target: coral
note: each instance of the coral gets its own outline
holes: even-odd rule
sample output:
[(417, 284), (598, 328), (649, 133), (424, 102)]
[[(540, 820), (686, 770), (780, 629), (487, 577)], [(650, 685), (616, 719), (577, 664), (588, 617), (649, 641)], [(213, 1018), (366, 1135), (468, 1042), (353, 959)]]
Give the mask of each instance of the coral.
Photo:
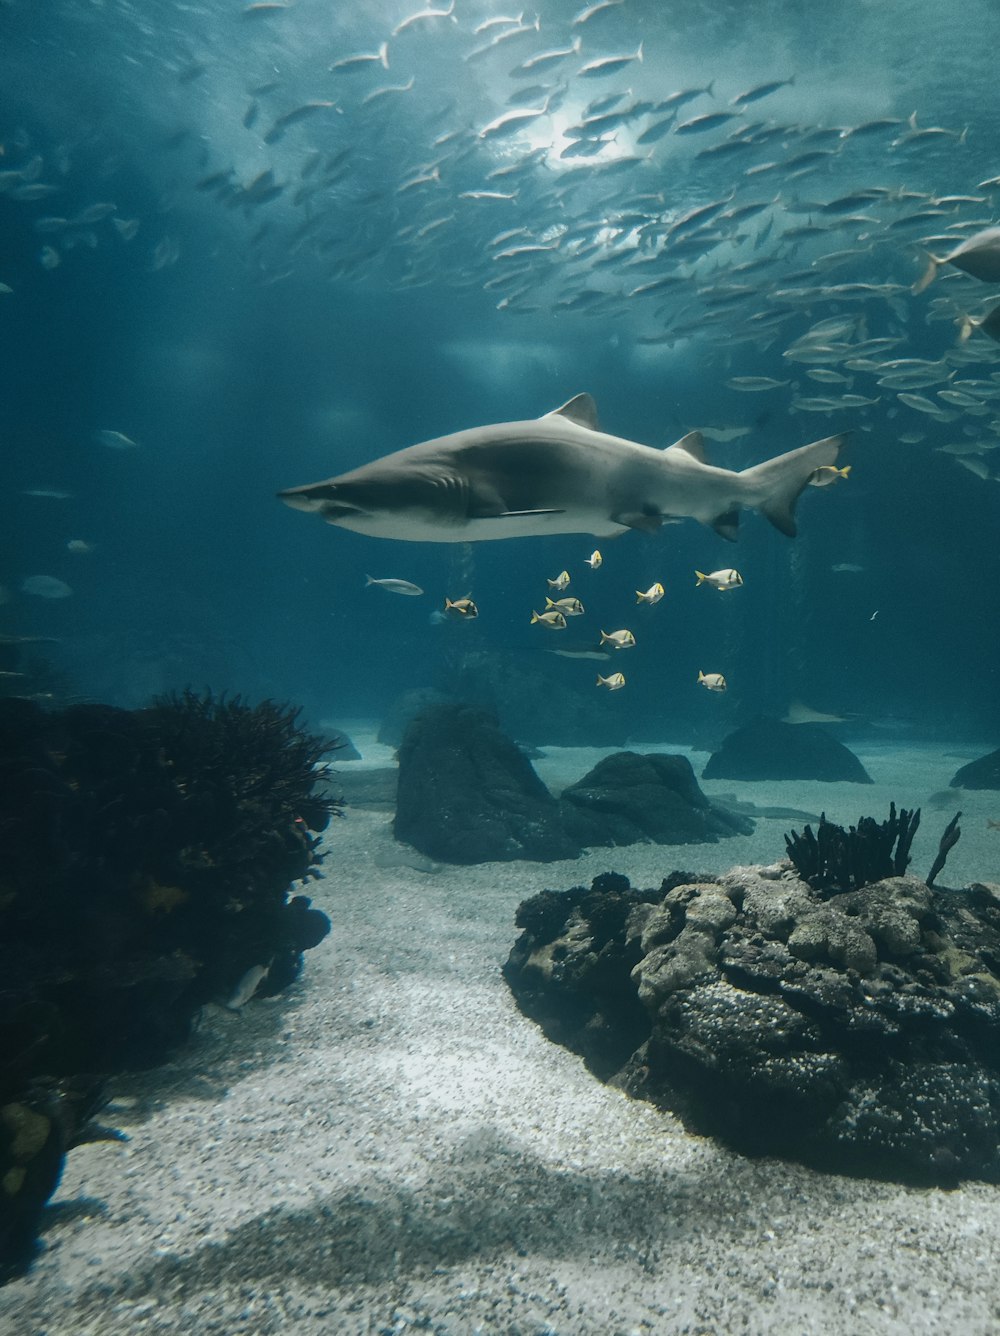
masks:
[[(80, 705), (49, 714), (25, 698), (0, 700), (0, 1105), (0, 1176), (12, 1211), (23, 1193), (44, 1189), (56, 1171), (29, 1172), (23, 1159), (25, 1129), (62, 1107), (66, 1082), (159, 1062), (187, 1034), (202, 1004), (228, 999), (250, 970), (267, 971), (257, 993), (277, 993), (299, 974), (303, 952), (319, 943), (330, 922), (304, 895), (289, 896), (290, 885), (319, 875), (318, 834), (341, 805), (313, 791), (327, 777), (321, 759), (331, 748), (299, 727), (297, 710), (268, 701), (258, 705), (188, 692), (133, 712), (100, 705)], [(72, 1132), (61, 1132), (47, 1143), (59, 1164)]]
[(942, 835), (939, 845), (939, 849), (927, 878), (927, 885), (933, 886), (937, 875), (943, 870), (948, 854), (960, 838), (961, 830), (958, 826), (958, 822), (961, 816), (960, 810), (948, 825)]
[(828, 896), (862, 887), (889, 876), (903, 875), (910, 860), (909, 849), (920, 820), (920, 809), (896, 811), (895, 803), (891, 803), (889, 819), (881, 824), (870, 817), (863, 817), (846, 831), (841, 826), (828, 822), (822, 813), (816, 834), (806, 825), (801, 836), (794, 830), (784, 838), (788, 856), (799, 874), (814, 890)]

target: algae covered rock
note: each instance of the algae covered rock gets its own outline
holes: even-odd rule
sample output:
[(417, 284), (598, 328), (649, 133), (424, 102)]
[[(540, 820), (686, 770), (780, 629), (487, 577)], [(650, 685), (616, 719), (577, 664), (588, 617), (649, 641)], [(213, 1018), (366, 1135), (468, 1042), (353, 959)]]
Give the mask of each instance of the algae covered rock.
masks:
[(840, 895), (824, 897), (782, 865), (737, 869), (714, 879), (676, 873), (655, 892), (634, 890), (623, 880), (571, 892), (561, 904), (552, 892), (522, 905), (517, 919), (523, 930), (504, 971), (520, 1006), (554, 1038), (579, 1052), (602, 1078), (679, 1115), (692, 1131), (716, 1136), (739, 1151), (794, 1159), (825, 1170), (945, 1185), (970, 1176), (1000, 1183), (1000, 896), (988, 885), (942, 892), (910, 876), (894, 876)]

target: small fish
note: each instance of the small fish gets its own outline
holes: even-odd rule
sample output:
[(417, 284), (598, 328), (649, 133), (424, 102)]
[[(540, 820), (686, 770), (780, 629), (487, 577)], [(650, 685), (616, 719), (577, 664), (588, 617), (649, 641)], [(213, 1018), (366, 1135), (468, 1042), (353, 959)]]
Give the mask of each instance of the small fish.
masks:
[(393, 593), (408, 596), (418, 596), (423, 594), (424, 590), (417, 585), (406, 580), (393, 578), (374, 578), (366, 574), (365, 579), (365, 587), (377, 586)]
[(621, 69), (634, 62), (642, 62), (643, 56), (643, 45), (641, 41), (636, 51), (630, 54), (616, 55), (598, 58), (589, 62), (580, 68), (578, 76), (584, 78), (592, 78), (605, 77)]
[(737, 570), (729, 568), (716, 571), (712, 573), (706, 574), (696, 570), (697, 583), (696, 587), (707, 584), (721, 591), (731, 590), (742, 586), (744, 582), (742, 577)]
[(546, 610), (555, 610), (561, 612), (565, 617), (583, 615), (585, 610), (579, 598), (570, 597), (554, 601), (546, 596)]
[(705, 132), (739, 116), (737, 112), (716, 112), (701, 115), (690, 119), (677, 125), (675, 133), (681, 135), (687, 135)]
[(614, 649), (618, 650), (635, 646), (636, 641), (632, 632), (626, 628), (608, 633), (600, 631), (600, 644), (610, 644)]
[(73, 591), (69, 585), (58, 578), (46, 575), (35, 575), (25, 578), (22, 582), (20, 588), (23, 593), (49, 599), (61, 599), (71, 596)]
[(109, 448), (121, 450), (138, 448), (137, 443), (126, 435), (118, 431), (105, 429), (94, 432), (94, 438), (96, 442)]
[(352, 73), (374, 64), (381, 64), (384, 68), (389, 69), (388, 48), (388, 42), (384, 41), (374, 53), (356, 53), (343, 58), (333, 63), (328, 67), (331, 72), (338, 73)]
[(620, 672), (616, 672), (607, 676), (597, 675), (596, 681), (596, 685), (605, 687), (610, 691), (617, 690), (625, 686), (626, 680), (624, 674)]
[(67, 491), (51, 488), (32, 488), (30, 489), (21, 489), (21, 494), (30, 497), (62, 500), (71, 499), (74, 494)]
[(519, 27), (523, 23), (524, 15), (524, 10), (517, 16), (495, 16), (488, 18), (482, 22), (473, 30), (475, 35), (479, 35), (482, 33), (498, 26), (506, 25), (515, 27)]
[(0, 295), (7, 295), (13, 293), (14, 289), (7, 284), (0, 282)]
[(532, 613), (530, 625), (539, 624), (549, 629), (558, 630), (565, 629), (567, 625), (566, 618), (559, 609), (553, 608), (540, 614), (534, 611)]
[(403, 32), (417, 24), (439, 18), (449, 18), (454, 22), (458, 22), (454, 14), (455, 0), (451, 0), (448, 9), (441, 9), (427, 8), (419, 11), (401, 20), (392, 31), (392, 37), (397, 37)]
[(760, 100), (784, 87), (794, 85), (794, 75), (787, 79), (770, 81), (756, 86), (737, 95), (730, 99), (730, 105), (741, 107)]
[(224, 1005), (229, 1010), (235, 1011), (243, 1007), (255, 994), (269, 972), (270, 964), (266, 965), (256, 965), (247, 970), (237, 983)]
[(575, 659), (586, 659), (606, 661), (611, 657), (610, 653), (598, 645), (584, 644), (549, 648), (547, 652), (563, 657)]
[(1000, 821), (996, 821), (992, 819), (987, 818), (986, 825), (988, 829), (996, 829), (1000, 830)]
[(445, 614), (457, 620), (470, 620), (478, 617), (478, 609), (471, 597), (467, 596), (453, 601), (446, 597), (444, 610)]
[(636, 590), (637, 602), (652, 605), (656, 604), (663, 598), (665, 591), (661, 582), (655, 582), (645, 592)]
[(931, 415), (940, 416), (945, 412), (941, 406), (921, 395), (901, 392), (895, 395), (900, 402), (917, 411)]
[(848, 465), (840, 468), (830, 465), (817, 468), (810, 476), (808, 480), (809, 485), (819, 487), (831, 485), (839, 481), (848, 479), (852, 466)]
[(478, 135), (479, 139), (501, 138), (515, 133), (528, 124), (547, 114), (547, 106), (537, 108), (512, 110), (498, 116), (479, 131)]
[(697, 682), (710, 691), (719, 692), (724, 692), (727, 688), (727, 684), (724, 676), (720, 673), (713, 673), (705, 674), (703, 671), (699, 670)]
[(131, 241), (139, 231), (140, 219), (125, 219), (116, 217), (111, 220), (118, 233), (124, 241)]
[(861, 565), (848, 562), (832, 564), (830, 570), (835, 573), (862, 573), (865, 568)]
[(572, 21), (572, 26), (578, 26), (587, 22), (599, 13), (613, 7), (617, 7), (624, 3), (624, 0), (597, 0), (597, 2), (588, 6), (576, 14)]
[(1000, 227), (992, 226), (975, 233), (946, 255), (939, 257), (932, 255), (928, 256), (928, 268), (911, 289), (914, 294), (920, 293), (933, 282), (940, 267), (946, 264), (950, 264), (977, 279), (987, 282), (1000, 282)]
[(599, 569), (603, 562), (603, 558), (600, 550), (595, 550), (589, 557), (585, 559), (585, 563), (593, 570)]
[(760, 392), (769, 391), (787, 386), (792, 382), (788, 380), (778, 380), (771, 377), (761, 376), (740, 376), (727, 379), (725, 383), (728, 388), (739, 391), (748, 392)]
[(82, 539), (72, 539), (67, 542), (66, 547), (69, 552), (80, 555), (89, 554), (96, 550), (95, 545)]
[(512, 77), (517, 77), (523, 75), (530, 75), (538, 71), (543, 70), (573, 55), (579, 54), (581, 46), (581, 39), (578, 35), (569, 47), (542, 52), (527, 58), (518, 66), (510, 72)]
[(61, 262), (61, 256), (58, 250), (50, 245), (45, 245), (39, 253), (39, 262), (43, 268), (50, 271), (59, 266)]
[(569, 586), (571, 579), (568, 571), (564, 570), (554, 579), (546, 579), (550, 588), (557, 590), (561, 592)]

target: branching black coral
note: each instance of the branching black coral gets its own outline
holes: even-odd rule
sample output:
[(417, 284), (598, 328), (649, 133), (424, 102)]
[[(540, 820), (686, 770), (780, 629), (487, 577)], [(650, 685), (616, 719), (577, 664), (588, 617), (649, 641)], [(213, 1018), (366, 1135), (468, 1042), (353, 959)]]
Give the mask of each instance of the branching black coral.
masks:
[(910, 861), (910, 845), (920, 822), (920, 809), (896, 811), (895, 804), (891, 802), (889, 819), (881, 824), (869, 817), (863, 817), (848, 830), (826, 820), (823, 813), (816, 833), (807, 825), (800, 836), (794, 829), (785, 839), (788, 856), (801, 877), (814, 889), (828, 896), (862, 887), (887, 877), (902, 875)]

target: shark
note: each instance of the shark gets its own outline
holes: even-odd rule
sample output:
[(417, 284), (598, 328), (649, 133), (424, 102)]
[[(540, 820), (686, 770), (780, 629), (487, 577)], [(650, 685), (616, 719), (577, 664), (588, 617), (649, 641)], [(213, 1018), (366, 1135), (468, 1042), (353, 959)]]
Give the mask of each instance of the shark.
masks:
[(633, 530), (654, 532), (667, 523), (693, 517), (730, 541), (737, 538), (740, 510), (750, 508), (762, 513), (783, 535), (796, 536), (795, 505), (803, 489), (834, 464), (846, 435), (836, 435), (807, 444), (738, 472), (708, 464), (701, 434), (695, 430), (663, 450), (602, 432), (591, 395), (578, 394), (560, 407), (538, 418), (470, 428), (404, 448), (330, 479), (282, 490), (277, 497), (293, 508), (318, 514), (328, 523), (371, 536), (423, 542), (466, 542), (577, 532), (606, 539)]

